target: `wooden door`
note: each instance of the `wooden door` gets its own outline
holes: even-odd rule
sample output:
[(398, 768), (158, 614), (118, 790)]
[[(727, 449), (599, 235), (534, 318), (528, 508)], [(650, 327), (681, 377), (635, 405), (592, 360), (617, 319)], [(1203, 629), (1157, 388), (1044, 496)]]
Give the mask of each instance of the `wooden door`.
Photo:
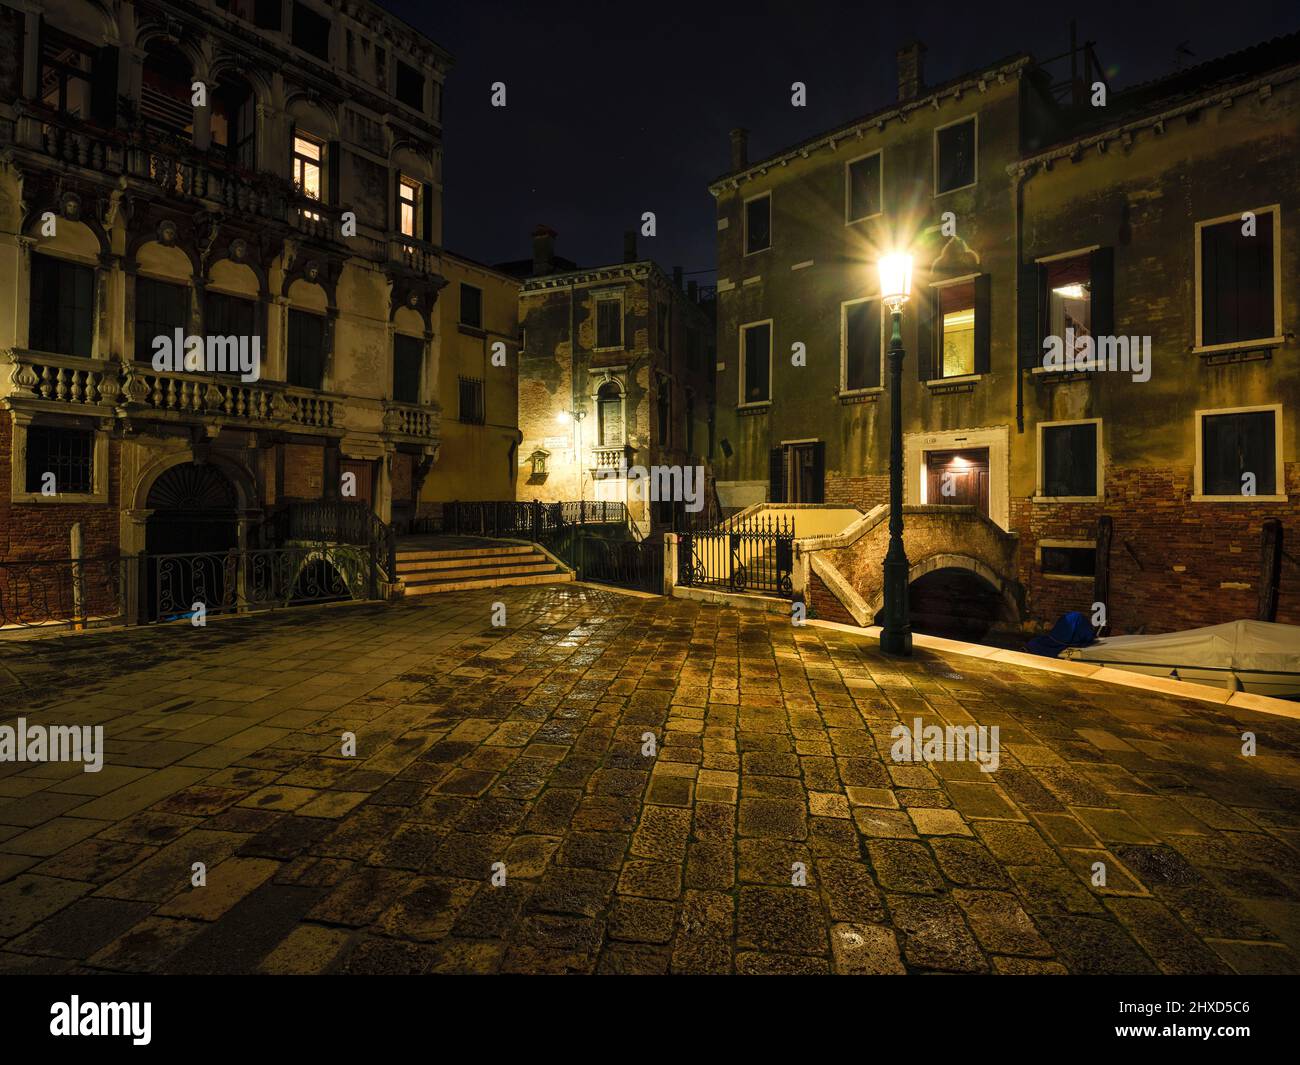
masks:
[(989, 513), (989, 449), (967, 449), (927, 453), (927, 503), (934, 505), (961, 505), (974, 506), (986, 517)]

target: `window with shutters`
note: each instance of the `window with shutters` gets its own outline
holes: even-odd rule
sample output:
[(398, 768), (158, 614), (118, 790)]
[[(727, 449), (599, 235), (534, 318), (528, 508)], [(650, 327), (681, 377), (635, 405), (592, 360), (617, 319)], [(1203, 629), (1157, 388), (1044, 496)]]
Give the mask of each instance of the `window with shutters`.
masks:
[(286, 379), (289, 384), (314, 390), (322, 389), (325, 362), (325, 344), (326, 324), (325, 317), (290, 308), (288, 316), (287, 366)]
[(42, 30), (39, 80), (41, 101), (47, 106), (62, 113), (79, 118), (91, 118), (92, 87), (97, 51), (95, 47), (47, 25)]
[(425, 77), (421, 72), (399, 59), (396, 64), (395, 85), (395, 94), (398, 101), (420, 112), (424, 112)]
[(937, 377), (946, 378), (971, 375), (976, 372), (976, 287), (974, 279), (938, 288), (938, 311), (937, 318), (939, 330)]
[(1101, 466), (1102, 460), (1100, 419), (1075, 422), (1039, 423), (1039, 473), (1038, 498), (1059, 499), (1098, 500), (1103, 496)]
[(183, 334), (188, 332), (189, 304), (189, 290), (187, 286), (170, 283), (137, 275), (135, 287), (135, 331), (134, 356), (137, 361), (151, 361), (155, 352), (155, 338), (166, 337), (173, 342), (176, 329), (181, 329)]
[(1280, 428), (1281, 405), (1266, 406), (1197, 412), (1198, 431), (1197, 473), (1198, 499), (1215, 500), (1251, 500), (1282, 501), (1286, 499), (1278, 479), (1282, 469)]
[(463, 423), (481, 425), (485, 423), (484, 384), (482, 379), (467, 378), (462, 376), (458, 378), (458, 389), (459, 403), (458, 420)]
[(596, 317), (596, 350), (609, 349), (619, 349), (623, 347), (623, 304), (621, 295), (615, 294), (604, 296), (598, 296), (595, 303)]
[(321, 60), (329, 61), (329, 42), (331, 25), (328, 19), (305, 4), (295, 0), (293, 6), (291, 38), (293, 45)]
[(53, 474), (53, 489), (59, 494), (91, 494), (94, 489), (94, 465), (95, 431), (39, 425), (29, 425), (26, 430), (26, 489), (28, 493), (41, 494), (49, 480), (47, 474)]
[(744, 238), (745, 254), (751, 254), (767, 249), (771, 246), (771, 195), (770, 193), (745, 201), (744, 206)]
[(878, 151), (867, 156), (846, 163), (846, 221), (850, 223), (870, 218), (881, 213), (883, 209), (882, 168), (882, 153)]
[(1277, 206), (1242, 212), (1196, 225), (1197, 347), (1210, 349), (1254, 342), (1281, 343), (1279, 287), (1280, 269), (1280, 221)]
[(597, 393), (598, 447), (613, 447), (622, 446), (625, 442), (624, 433), (623, 398), (618, 386), (612, 382), (603, 383)]
[(881, 315), (879, 299), (865, 299), (842, 304), (842, 327), (841, 392), (855, 392), (881, 387), (882, 378)]
[(41, 254), (33, 254), (31, 260), (30, 316), (28, 348), (39, 351), (88, 357), (92, 356), (93, 337), (95, 273), (90, 267)]
[(1091, 257), (1088, 253), (1043, 263), (1047, 297), (1045, 335), (1059, 337), (1064, 342), (1068, 330), (1073, 330), (1077, 352), (1083, 348), (1083, 339), (1092, 336), (1092, 280)]
[(741, 365), (739, 402), (741, 406), (770, 403), (771, 357), (772, 323), (769, 321), (743, 325), (740, 330)]
[(974, 185), (977, 179), (977, 118), (972, 117), (936, 130), (934, 136), (935, 180), (935, 196)]
[(483, 324), (482, 311), (482, 290), (469, 284), (461, 283), (460, 292), (459, 320), (461, 325), (481, 330)]
[(402, 175), (399, 179), (398, 194), (398, 216), (399, 230), (402, 235), (414, 238), (418, 236), (417, 229), (419, 213), (420, 184)]
[(397, 333), (394, 337), (394, 370), (393, 399), (398, 402), (415, 404), (420, 402), (420, 388), (424, 351), (424, 342), (419, 338)]
[(294, 184), (302, 194), (312, 199), (321, 200), (323, 192), (324, 154), (324, 143), (307, 134), (295, 132), (293, 143), (292, 172)]

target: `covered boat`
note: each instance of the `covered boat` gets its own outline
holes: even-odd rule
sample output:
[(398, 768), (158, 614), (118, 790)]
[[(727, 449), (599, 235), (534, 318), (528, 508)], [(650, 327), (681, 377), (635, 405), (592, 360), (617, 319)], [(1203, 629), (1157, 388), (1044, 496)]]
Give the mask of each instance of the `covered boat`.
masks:
[(1300, 626), (1244, 620), (1217, 625), (1156, 635), (1136, 635), (1102, 638), (1085, 647), (1072, 647), (1061, 652), (1062, 659), (1102, 664), (1139, 673), (1216, 685), (1263, 695), (1287, 698), (1300, 697)]

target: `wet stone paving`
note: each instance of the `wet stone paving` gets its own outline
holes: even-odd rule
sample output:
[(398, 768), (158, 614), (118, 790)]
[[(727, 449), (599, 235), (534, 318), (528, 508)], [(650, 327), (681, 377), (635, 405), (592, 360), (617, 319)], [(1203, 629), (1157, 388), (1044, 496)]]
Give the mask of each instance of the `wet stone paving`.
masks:
[[(869, 638), (753, 612), (562, 585), (426, 596), (422, 601), (309, 609), (184, 626), (0, 643), (0, 718), (105, 727), (104, 769), (87, 774), (79, 764), (0, 763), (0, 972), (331, 973), (1297, 973), (1300, 959), (1300, 722), (933, 651), (890, 661)], [(972, 761), (894, 762), (890, 729), (919, 718), (928, 724), (999, 726), (1000, 765), (988, 774)], [(506, 603), (507, 625), (491, 627), (492, 602)], [(1258, 754), (1243, 756), (1242, 733), (1255, 733)], [(191, 886), (197, 862), (206, 866), (206, 887)], [(342, 752), (346, 732), (356, 734), (355, 757)]]

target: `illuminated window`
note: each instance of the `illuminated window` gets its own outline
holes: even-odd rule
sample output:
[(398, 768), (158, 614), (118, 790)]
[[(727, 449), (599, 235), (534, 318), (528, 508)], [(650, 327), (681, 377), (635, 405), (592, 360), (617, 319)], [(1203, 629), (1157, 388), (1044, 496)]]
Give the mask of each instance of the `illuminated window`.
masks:
[(972, 281), (939, 289), (939, 302), (941, 329), (940, 352), (940, 377), (950, 377), (969, 375), (975, 373), (975, 287)]
[(399, 182), (399, 230), (402, 235), (410, 237), (417, 237), (416, 226), (417, 210), (419, 194), (419, 185), (403, 176)]
[(322, 179), (324, 147), (322, 143), (302, 134), (295, 134), (293, 145), (293, 181), (303, 194), (310, 198), (318, 200), (322, 199)]
[(1081, 347), (1083, 338), (1092, 336), (1092, 281), (1090, 255), (1084, 254), (1045, 264), (1048, 305), (1047, 335), (1065, 338), (1067, 329), (1071, 329), (1076, 339), (1076, 350)]

